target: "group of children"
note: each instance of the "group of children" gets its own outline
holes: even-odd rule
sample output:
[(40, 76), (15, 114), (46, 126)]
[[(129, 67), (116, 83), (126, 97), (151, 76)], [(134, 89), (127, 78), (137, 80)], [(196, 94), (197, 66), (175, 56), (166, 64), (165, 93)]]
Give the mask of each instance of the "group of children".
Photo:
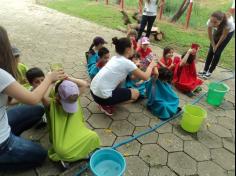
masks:
[[(67, 162), (72, 162), (86, 157), (91, 152), (100, 146), (100, 141), (98, 135), (94, 132), (85, 127), (83, 116), (83, 112), (80, 104), (79, 97), (84, 89), (88, 88), (89, 84), (85, 81), (67, 76), (69, 77), (66, 80), (58, 82), (51, 86), (42, 100), (42, 104), (46, 110), (46, 121), (49, 131), (49, 139), (52, 145), (48, 152), (49, 158), (55, 161), (62, 161), (63, 165)], [(176, 88), (192, 97), (195, 92), (199, 91), (199, 87), (203, 82), (197, 78), (195, 63), (197, 56), (197, 49), (189, 49), (181, 58), (173, 56), (174, 48), (166, 47), (163, 52), (163, 57), (159, 59), (155, 67), (152, 68), (151, 78), (144, 81), (131, 72), (128, 75), (119, 86), (124, 88), (135, 89), (139, 92), (139, 99), (148, 98), (147, 107), (153, 114), (161, 119), (165, 120), (171, 117), (179, 111), (179, 99), (172, 87), (173, 84)], [(107, 43), (102, 37), (95, 37), (88, 52), (86, 52), (88, 74), (92, 80), (110, 60), (110, 51), (103, 45)], [(144, 37), (140, 39), (140, 43), (135, 43), (135, 34), (129, 34), (134, 52), (128, 59), (136, 67), (145, 72), (148, 69), (149, 65), (156, 56), (151, 49), (148, 38)], [(20, 63), (20, 51), (16, 47), (12, 47), (12, 51), (18, 65), (18, 81), (28, 89), (33, 90), (37, 88), (46, 77), (41, 69), (36, 67), (28, 69), (24, 64)], [(16, 104), (18, 101), (11, 100), (10, 104)], [(74, 133), (79, 129), (80, 133)], [(92, 95), (96, 98), (91, 90)], [(119, 67), (123, 67), (121, 64)]]
[[(170, 47), (165, 47), (163, 51), (163, 56), (157, 59), (157, 63), (152, 72), (152, 75), (150, 79), (146, 81), (140, 79), (136, 77), (131, 73), (127, 75), (127, 78), (118, 86), (126, 88), (135, 89), (139, 91), (139, 99), (147, 98), (147, 108), (155, 115), (160, 118), (164, 120), (169, 118), (179, 111), (179, 99), (172, 87), (173, 85), (181, 92), (185, 94), (190, 97), (192, 97), (197, 94), (202, 90), (200, 86), (203, 82), (197, 75), (195, 63), (197, 62), (197, 54), (200, 46), (193, 44), (191, 48), (180, 57), (174, 55), (174, 49)], [(152, 59), (156, 59), (156, 56), (151, 49), (149, 39), (146, 37), (142, 37), (137, 43), (135, 39), (137, 37), (135, 31), (130, 31), (128, 38), (130, 39), (134, 51), (132, 56), (128, 58), (130, 60), (140, 69), (144, 71), (146, 70)], [(99, 63), (102, 62), (104, 66), (109, 60), (109, 54), (106, 60), (99, 56), (104, 49), (105, 40), (101, 37), (95, 37), (89, 50), (86, 55), (87, 57), (87, 67), (91, 80), (97, 74), (101, 67), (98, 67)], [(91, 68), (96, 68), (96, 73), (91, 71)], [(113, 114), (105, 111), (108, 116)], [(102, 111), (106, 110), (104, 106)]]

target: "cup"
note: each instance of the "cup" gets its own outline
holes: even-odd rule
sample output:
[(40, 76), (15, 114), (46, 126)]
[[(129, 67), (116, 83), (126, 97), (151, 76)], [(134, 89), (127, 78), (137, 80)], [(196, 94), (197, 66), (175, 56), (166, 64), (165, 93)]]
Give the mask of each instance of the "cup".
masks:
[(50, 69), (51, 71), (55, 71), (63, 69), (63, 67), (62, 63), (54, 63), (50, 65)]

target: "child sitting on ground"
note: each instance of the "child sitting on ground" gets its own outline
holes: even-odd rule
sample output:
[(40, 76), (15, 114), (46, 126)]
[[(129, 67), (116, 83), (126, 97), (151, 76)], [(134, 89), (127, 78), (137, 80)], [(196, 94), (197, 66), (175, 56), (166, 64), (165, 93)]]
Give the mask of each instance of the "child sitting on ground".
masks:
[[(145, 87), (146, 81), (141, 80), (136, 78), (133, 74), (129, 74), (126, 80), (125, 85), (126, 88), (132, 88), (138, 90), (140, 94), (140, 98), (144, 98), (146, 95), (146, 89)], [(129, 59), (133, 61), (138, 68), (140, 68), (141, 64), (140, 66), (140, 55), (137, 53), (136, 53)]]
[(172, 57), (173, 57), (174, 50), (172, 49), (174, 48), (169, 47), (165, 47), (163, 51), (163, 56), (159, 62), (158, 67), (165, 67), (172, 71), (173, 71), (175, 65), (174, 65)]
[(32, 87), (32, 90), (36, 89), (43, 81), (45, 77), (44, 73), (43, 72), (40, 68), (35, 67), (30, 69), (26, 72), (26, 76), (27, 80)]
[(165, 120), (171, 117), (178, 112), (179, 100), (178, 96), (176, 94), (173, 90), (171, 84), (172, 79), (173, 77), (173, 73), (168, 69), (164, 67), (162, 67), (158, 69), (158, 75), (152, 78), (152, 80), (147, 83), (146, 86), (147, 97), (148, 97), (147, 107), (152, 113), (154, 115), (158, 117), (163, 120)]
[(197, 60), (197, 54), (198, 50), (194, 49), (189, 49), (188, 51), (183, 54), (181, 60), (179, 57), (175, 57), (174, 59), (174, 63), (176, 64), (174, 71), (173, 83), (177, 89), (184, 93), (188, 96), (191, 97), (195, 95), (195, 93), (199, 93), (202, 89), (201, 90), (200, 85), (204, 82), (200, 79), (198, 79), (196, 69), (195, 63)]
[(49, 158), (54, 161), (60, 161), (64, 167), (65, 162), (71, 162), (86, 158), (93, 151), (100, 146), (100, 140), (97, 134), (86, 127), (83, 116), (83, 112), (82, 108), (80, 104), (79, 97), (84, 90), (88, 87), (88, 83), (82, 80), (69, 77), (67, 79), (56, 84), (54, 93), (52, 98), (49, 98), (49, 92), (51, 92), (50, 88), (42, 101), (47, 108), (47, 116), (49, 129), (49, 133), (50, 141), (52, 145), (48, 152)]
[(26, 73), (28, 69), (28, 67), (22, 63), (20, 63), (20, 56), (21, 52), (20, 51), (17, 47), (13, 46), (12, 47), (12, 52), (17, 64), (18, 79), (17, 81), (26, 88), (29, 89), (30, 87), (29, 83), (27, 81), (26, 77)]
[(133, 29), (132, 29), (128, 30), (128, 32), (127, 37), (130, 38), (132, 45), (134, 50), (136, 51), (138, 46), (136, 39), (138, 35), (137, 31)]
[(97, 36), (99, 37), (95, 37), (93, 40), (93, 43), (91, 45), (89, 49), (90, 50), (85, 53), (87, 62), (87, 67), (89, 73), (91, 68), (94, 64), (96, 64), (99, 58), (98, 54), (98, 50), (102, 48), (104, 44), (108, 43), (103, 39), (104, 38)]
[(90, 77), (92, 80), (95, 76), (105, 64), (109, 61), (110, 57), (110, 55), (109, 50), (105, 47), (103, 47), (98, 50), (98, 55), (99, 59), (98, 59), (97, 63), (95, 63), (91, 64), (90, 69), (88, 71)]
[(148, 38), (146, 37), (142, 37), (140, 41), (140, 45), (141, 44), (139, 48), (137, 48), (137, 53), (140, 54), (141, 58), (141, 61), (144, 61), (148, 55), (152, 53), (152, 51), (150, 47), (149, 46), (150, 43)]

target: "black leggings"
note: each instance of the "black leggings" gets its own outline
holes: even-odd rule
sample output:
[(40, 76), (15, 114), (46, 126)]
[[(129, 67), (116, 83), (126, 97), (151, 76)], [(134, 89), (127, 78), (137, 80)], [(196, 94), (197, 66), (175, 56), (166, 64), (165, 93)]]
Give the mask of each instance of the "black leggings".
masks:
[(212, 45), (211, 44), (208, 52), (208, 55), (206, 61), (204, 69), (205, 72), (209, 71), (211, 74), (215, 69), (216, 67), (219, 62), (221, 55), (224, 49), (230, 41), (232, 38), (234, 34), (234, 30), (233, 32), (230, 32), (221, 44), (217, 49), (214, 54), (213, 49)]
[(146, 37), (150, 38), (149, 37), (151, 33), (151, 30), (154, 22), (156, 18), (156, 16), (149, 16), (143, 15), (142, 18), (140, 28), (138, 33), (138, 37), (137, 40), (141, 38), (139, 37), (141, 37), (143, 32), (144, 32), (145, 26), (147, 25)]

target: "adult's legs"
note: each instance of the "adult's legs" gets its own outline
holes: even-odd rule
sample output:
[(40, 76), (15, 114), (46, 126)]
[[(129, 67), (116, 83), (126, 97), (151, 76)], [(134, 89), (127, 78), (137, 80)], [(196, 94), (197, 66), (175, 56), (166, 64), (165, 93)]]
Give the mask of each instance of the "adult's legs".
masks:
[(151, 30), (154, 22), (156, 18), (156, 16), (148, 16), (148, 21), (147, 28), (146, 37), (150, 38), (149, 37), (151, 33)]
[(47, 156), (47, 151), (42, 148), (39, 144), (31, 142), (31, 141), (18, 137), (13, 134), (11, 134), (10, 138), (3, 144), (0, 145), (0, 171), (11, 170), (22, 170), (34, 168), (41, 165), (44, 161)]
[(222, 53), (224, 49), (230, 41), (232, 39), (234, 32), (230, 32), (232, 33), (229, 33), (225, 39), (217, 49), (215, 53), (212, 61), (211, 64), (209, 71), (211, 73), (213, 72), (218, 64)]
[(44, 113), (45, 112), (43, 107), (39, 105), (32, 106), (28, 105), (19, 105), (7, 111), (8, 118), (9, 124), (11, 128), (12, 133), (18, 136), (24, 131), (30, 128), (35, 124), (40, 121)]
[(144, 15), (143, 14), (142, 18), (139, 31), (138, 33), (137, 42), (140, 38), (141, 37), (146, 25), (147, 25), (148, 21), (148, 16)]
[(211, 63), (213, 59), (214, 54), (212, 45), (210, 45), (208, 52), (207, 58), (205, 64), (204, 68), (204, 72), (207, 72), (209, 69)]

